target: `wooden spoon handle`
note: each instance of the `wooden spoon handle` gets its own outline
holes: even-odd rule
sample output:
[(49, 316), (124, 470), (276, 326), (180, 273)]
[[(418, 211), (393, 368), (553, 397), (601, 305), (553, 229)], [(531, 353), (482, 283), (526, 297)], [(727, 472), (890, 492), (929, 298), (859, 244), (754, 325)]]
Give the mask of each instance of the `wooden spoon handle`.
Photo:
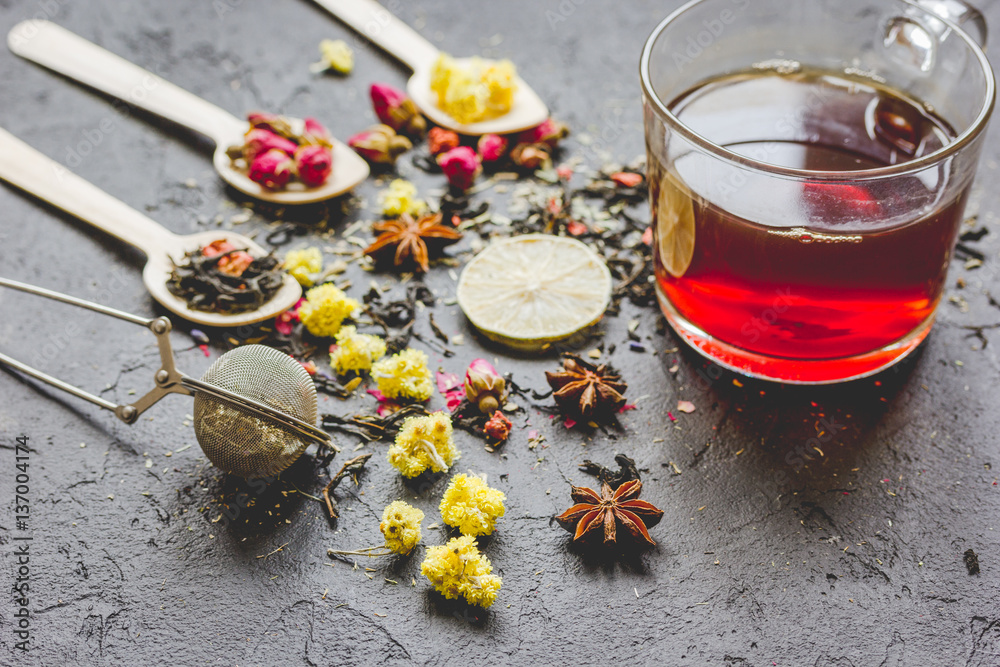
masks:
[(42, 20), (28, 20), (14, 26), (8, 35), (8, 45), (14, 53), (103, 92), (208, 136), (217, 142), (227, 141), (241, 133), (245, 124), (226, 111), (170, 83), (158, 76), (104, 49), (53, 23)]
[(144, 251), (148, 256), (170, 250), (179, 244), (178, 237), (144, 215), (96, 187), (0, 128), (0, 178), (28, 192), (62, 210)]
[(316, 2), (359, 33), (392, 55), (415, 71), (429, 69), (441, 52), (427, 40), (397, 18), (379, 3), (372, 0), (316, 0)]

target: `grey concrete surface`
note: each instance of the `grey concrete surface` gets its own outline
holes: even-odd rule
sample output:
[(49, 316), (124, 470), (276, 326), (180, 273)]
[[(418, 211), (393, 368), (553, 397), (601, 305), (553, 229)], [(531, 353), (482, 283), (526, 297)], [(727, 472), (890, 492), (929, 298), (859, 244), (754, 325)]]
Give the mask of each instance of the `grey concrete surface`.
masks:
[[(916, 357), (883, 376), (835, 388), (807, 389), (741, 381), (710, 366), (656, 330), (659, 312), (630, 306), (604, 324), (607, 342), (621, 342), (633, 317), (654, 356), (618, 347), (609, 360), (621, 369), (639, 408), (623, 415), (623, 432), (573, 432), (526, 404), (509, 444), (494, 454), (461, 432), (458, 471), (481, 471), (508, 496), (508, 513), (484, 548), (504, 582), (498, 601), (487, 613), (444, 602), (419, 574), (420, 559), (332, 564), (325, 551), (378, 544), (381, 508), (403, 498), (426, 511), (424, 544), (443, 542), (436, 506), (446, 478), (425, 489), (405, 484), (385, 460), (381, 442), (359, 488), (343, 487), (340, 520), (332, 525), (314, 500), (328, 477), (308, 456), (264, 492), (221, 474), (201, 458), (189, 421), (190, 400), (171, 396), (131, 428), (91, 406), (5, 372), (0, 375), (0, 657), (3, 665), (630, 665), (881, 667), (1000, 665), (1000, 504), (997, 400), (1000, 330), (987, 327), (979, 340), (965, 327), (1000, 324), (1000, 299), (996, 124), (993, 124), (972, 206), (991, 233), (975, 245), (988, 259), (976, 270), (955, 262), (936, 328)], [(349, 30), (306, 0), (0, 0), (0, 32), (31, 16), (45, 16), (237, 114), (256, 108), (319, 117), (342, 139), (373, 122), (366, 91), (371, 81), (405, 82), (405, 69), (354, 39)], [(510, 55), (553, 111), (576, 131), (565, 150), (598, 167), (600, 148), (627, 162), (643, 151), (637, 72), (638, 49), (655, 22), (679, 2), (570, 0), (422, 1), (400, 5), (397, 13), (456, 54)], [(0, 49), (0, 125), (176, 232), (193, 231), (237, 215), (240, 198), (215, 178), (206, 141), (146, 114), (117, 112), (107, 99)], [(0, 187), (0, 273), (148, 316), (159, 312), (140, 281), (141, 255), (8, 187)], [(150, 386), (157, 356), (148, 332), (20, 295), (0, 293), (0, 349), (119, 402)], [(610, 464), (616, 452), (628, 453), (646, 470), (644, 496), (666, 511), (650, 551), (621, 557), (573, 547), (551, 517), (569, 505), (568, 482), (593, 485), (576, 467), (585, 458)], [(467, 334), (454, 359), (430, 351), (433, 363), (458, 374), (472, 358), (486, 354), (524, 385), (541, 390), (554, 358), (521, 359), (480, 347), (455, 306), (445, 304), (455, 282), (442, 267), (426, 281), (441, 300), (434, 313), (446, 332)], [(14, 438), (30, 437), (30, 652), (17, 650), (12, 589), (17, 575)], [(348, 37), (357, 47), (357, 70), (345, 80), (309, 74), (319, 40)], [(179, 324), (173, 338), (180, 368), (197, 376), (210, 364)], [(347, 402), (321, 398), (321, 411), (347, 414), (373, 406), (369, 397)], [(399, 171), (429, 190), (442, 184), (403, 159)], [(366, 213), (353, 206), (346, 216), (326, 208), (336, 231)], [(970, 548), (979, 553), (981, 573), (970, 576), (961, 555)], [(376, 277), (351, 268), (356, 297)], [(264, 229), (273, 213), (261, 212), (240, 230)], [(241, 491), (255, 503), (224, 515)], [(527, 448), (531, 428), (546, 436), (545, 447)], [(372, 203), (379, 186), (370, 180), (357, 194)], [(345, 451), (330, 467), (349, 457), (356, 441), (340, 436)], [(679, 398), (696, 404), (692, 414), (676, 413)], [(989, 6), (989, 19), (1000, 27), (1000, 7)], [(598, 138), (597, 147), (580, 143), (582, 133)]]

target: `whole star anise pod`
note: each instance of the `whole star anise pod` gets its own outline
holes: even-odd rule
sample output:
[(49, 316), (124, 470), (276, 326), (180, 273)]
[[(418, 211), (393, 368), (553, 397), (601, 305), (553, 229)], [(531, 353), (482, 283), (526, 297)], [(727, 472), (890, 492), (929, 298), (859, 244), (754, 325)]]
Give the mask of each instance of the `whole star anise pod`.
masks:
[(642, 486), (641, 480), (633, 480), (623, 484), (615, 491), (606, 483), (602, 484), (600, 496), (592, 489), (572, 486), (571, 497), (577, 503), (555, 518), (565, 528), (574, 533), (573, 541), (583, 540), (592, 532), (599, 531), (603, 532), (603, 543), (616, 543), (618, 524), (625, 527), (631, 537), (637, 540), (642, 540), (651, 545), (656, 545), (646, 530), (656, 525), (662, 517), (663, 512), (650, 503), (638, 499)]
[(546, 372), (546, 379), (554, 391), (553, 397), (564, 412), (587, 421), (613, 416), (625, 403), (626, 399), (623, 394), (627, 388), (627, 384), (620, 380), (620, 376), (610, 371), (606, 365), (594, 366), (573, 355), (567, 355), (563, 360), (563, 370), (559, 372)]
[(395, 267), (411, 267), (415, 270), (427, 272), (429, 268), (429, 259), (431, 255), (439, 254), (446, 246), (456, 242), (462, 238), (462, 234), (456, 230), (440, 224), (443, 216), (439, 213), (414, 219), (410, 214), (405, 213), (397, 219), (381, 221), (373, 225), (373, 229), (381, 233), (373, 243), (365, 249), (364, 253), (379, 262), (388, 260), (391, 255)]

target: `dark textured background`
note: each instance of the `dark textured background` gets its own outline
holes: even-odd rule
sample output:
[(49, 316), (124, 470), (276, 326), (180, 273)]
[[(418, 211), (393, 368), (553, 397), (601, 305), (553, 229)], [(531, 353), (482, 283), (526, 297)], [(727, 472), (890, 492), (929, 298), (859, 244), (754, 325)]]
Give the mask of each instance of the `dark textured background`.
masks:
[[(408, 487), (385, 461), (381, 443), (359, 488), (343, 487), (340, 523), (329, 524), (320, 505), (295, 491), (317, 494), (327, 478), (310, 456), (230, 521), (214, 519), (245, 483), (227, 479), (198, 456), (187, 398), (171, 396), (131, 428), (86, 404), (0, 372), (0, 541), (6, 578), (13, 580), (13, 437), (25, 433), (31, 440), (33, 650), (25, 656), (13, 650), (10, 595), (0, 601), (0, 664), (49, 665), (636, 664), (852, 667), (941, 665), (1000, 666), (1000, 487), (996, 486), (1000, 330), (984, 330), (987, 345), (962, 326), (1000, 323), (998, 259), (997, 126), (993, 127), (972, 206), (992, 232), (976, 246), (988, 255), (984, 267), (968, 272), (956, 261), (937, 327), (916, 358), (881, 377), (834, 388), (812, 389), (734, 381), (688, 353), (663, 353), (679, 344), (671, 335), (656, 336), (657, 311), (629, 308), (604, 324), (608, 342), (621, 342), (633, 316), (657, 357), (619, 347), (610, 358), (622, 370), (638, 409), (624, 415), (623, 433), (571, 432), (534, 410), (516, 415), (517, 430), (502, 452), (490, 453), (466, 433), (457, 435), (464, 455), (455, 469), (482, 472), (508, 495), (508, 513), (484, 548), (504, 582), (498, 602), (485, 614), (441, 601), (419, 574), (419, 560), (331, 565), (325, 550), (379, 544), (378, 517), (384, 504), (402, 497), (425, 510), (425, 544), (442, 543), (436, 506), (446, 479), (427, 490)], [(257, 108), (320, 117), (343, 139), (373, 121), (365, 90), (374, 79), (402, 85), (405, 70), (378, 52), (358, 45), (348, 30), (310, 2), (249, 0), (0, 0), (0, 32), (33, 15), (49, 18), (237, 114)], [(576, 132), (566, 150), (595, 168), (607, 157), (627, 162), (643, 152), (636, 60), (647, 32), (678, 2), (567, 0), (407, 2), (400, 15), (456, 54), (512, 55), (526, 78)], [(61, 163), (84, 142), (96, 144), (73, 170), (176, 232), (192, 231), (240, 212), (213, 172), (205, 140), (141, 113), (121, 116), (104, 98), (1, 50), (0, 124)], [(6, 187), (0, 187), (0, 273), (149, 316), (159, 312), (142, 287), (138, 253)], [(136, 328), (13, 293), (0, 294), (0, 348), (119, 402), (150, 387), (157, 358), (151, 335)], [(651, 532), (660, 545), (639, 556), (620, 558), (577, 549), (549, 518), (569, 505), (567, 481), (592, 482), (575, 468), (584, 457), (608, 463), (621, 450), (647, 468), (645, 497), (666, 510), (662, 523)], [(346, 80), (309, 74), (319, 40), (347, 37), (358, 47), (356, 72)], [(517, 361), (490, 350), (519, 383), (541, 389), (554, 359)], [(179, 325), (173, 337), (181, 369), (198, 376), (209, 363)], [(480, 350), (469, 332), (456, 358), (432, 361), (457, 374)], [(439, 304), (437, 318), (451, 334), (466, 331), (456, 307)], [(344, 413), (372, 407), (367, 396), (349, 404), (322, 398), (321, 411)], [(455, 290), (447, 271), (439, 268), (427, 281), (442, 300)], [(405, 157), (399, 169), (426, 189), (441, 187), (441, 179), (420, 174)], [(961, 558), (970, 547), (980, 554), (982, 574), (969, 576)], [(528, 429), (544, 433), (547, 447), (528, 450)], [(351, 269), (358, 297), (374, 276)], [(272, 214), (263, 212), (239, 229), (263, 229)], [(692, 400), (697, 412), (677, 414), (677, 399)], [(372, 202), (377, 188), (371, 180), (356, 192)], [(105, 118), (114, 119), (112, 132), (97, 130)], [(333, 210), (333, 230), (345, 227)]]

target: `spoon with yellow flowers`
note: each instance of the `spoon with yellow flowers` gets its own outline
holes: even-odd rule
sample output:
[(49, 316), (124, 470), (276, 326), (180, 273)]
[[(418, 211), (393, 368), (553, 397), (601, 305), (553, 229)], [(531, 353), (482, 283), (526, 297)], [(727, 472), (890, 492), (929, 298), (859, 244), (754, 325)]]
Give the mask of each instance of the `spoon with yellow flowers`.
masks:
[(540, 125), (548, 118), (548, 109), (538, 95), (517, 75), (513, 64), (509, 60), (489, 61), (478, 58), (455, 58), (443, 53), (374, 0), (315, 0), (322, 6), (348, 25), (411, 68), (413, 75), (408, 81), (407, 90), (417, 107), (434, 123), (464, 135), (503, 134), (522, 131)]
[(30, 20), (17, 24), (8, 35), (8, 45), (14, 53), (91, 87), (207, 136), (215, 142), (214, 166), (224, 180), (238, 190), (254, 198), (280, 204), (303, 204), (322, 201), (346, 192), (367, 178), (369, 169), (365, 161), (344, 144), (330, 137), (325, 128), (313, 119), (298, 120), (270, 114), (250, 114), (245, 121), (142, 68), (89, 42), (64, 28), (45, 20)]

